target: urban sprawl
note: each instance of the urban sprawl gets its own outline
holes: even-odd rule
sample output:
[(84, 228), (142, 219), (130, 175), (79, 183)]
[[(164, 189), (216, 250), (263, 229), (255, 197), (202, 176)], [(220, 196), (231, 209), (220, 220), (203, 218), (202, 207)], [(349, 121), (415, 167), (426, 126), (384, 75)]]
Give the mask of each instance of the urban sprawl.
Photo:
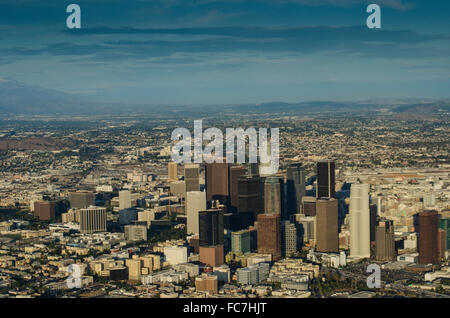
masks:
[[(134, 116), (122, 117), (58, 117), (44, 116), (3, 118), (0, 127), (0, 297), (25, 297), (242, 298), (272, 297), (279, 298), (336, 297), (450, 297), (450, 188), (448, 146), (448, 117), (396, 118), (388, 112), (326, 115), (322, 113), (302, 116), (222, 114), (203, 118), (204, 129), (213, 126), (223, 130), (227, 127), (279, 128), (280, 148), (279, 171), (270, 175), (267, 164), (239, 164), (225, 163), (177, 164), (171, 160), (171, 132), (178, 127), (192, 127), (193, 119)], [(381, 270), (381, 286), (371, 289), (367, 283), (369, 264), (377, 264)]]

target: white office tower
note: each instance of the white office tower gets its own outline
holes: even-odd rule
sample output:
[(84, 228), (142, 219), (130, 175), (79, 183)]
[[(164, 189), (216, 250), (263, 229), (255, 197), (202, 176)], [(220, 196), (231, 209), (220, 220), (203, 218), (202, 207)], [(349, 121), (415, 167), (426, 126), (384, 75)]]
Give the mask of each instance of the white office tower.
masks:
[(199, 234), (199, 211), (206, 211), (206, 192), (196, 191), (190, 191), (186, 193), (186, 205), (187, 227), (187, 234)]
[(119, 192), (119, 209), (121, 210), (131, 208), (131, 194), (129, 190), (123, 190)]
[(369, 184), (352, 184), (351, 187), (349, 212), (350, 216), (350, 257), (369, 258), (370, 256), (370, 222), (369, 199)]

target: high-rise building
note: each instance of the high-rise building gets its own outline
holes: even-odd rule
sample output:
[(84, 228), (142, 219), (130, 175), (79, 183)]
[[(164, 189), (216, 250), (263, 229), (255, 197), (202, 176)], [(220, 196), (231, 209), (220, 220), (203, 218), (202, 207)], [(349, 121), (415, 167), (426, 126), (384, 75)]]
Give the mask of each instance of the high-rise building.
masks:
[(284, 210), (284, 181), (282, 178), (272, 177), (266, 177), (264, 184), (264, 213), (269, 214), (279, 214), (281, 219), (285, 219), (286, 217)]
[(199, 176), (199, 165), (197, 164), (186, 164), (184, 167), (184, 177), (186, 189), (185, 191), (187, 192), (194, 191), (199, 191), (200, 189)]
[(231, 236), (232, 250), (233, 252), (238, 253), (243, 253), (243, 254), (251, 252), (251, 231), (249, 230), (239, 230), (241, 231), (232, 232)]
[(199, 191), (191, 191), (186, 193), (186, 206), (187, 228), (187, 234), (199, 234), (199, 212), (206, 210), (206, 193)]
[(446, 242), (446, 238), (445, 231), (439, 228), (438, 231), (438, 259), (439, 261), (444, 260), (445, 260)]
[(438, 224), (439, 220), (437, 211), (428, 210), (424, 211), (418, 213), (419, 229), (419, 240), (418, 244), (419, 256), (419, 264), (438, 264)]
[(339, 250), (338, 218), (338, 201), (333, 198), (321, 198), (316, 200), (316, 246), (318, 252), (328, 252), (337, 253)]
[(291, 221), (282, 221), (281, 224), (281, 247), (282, 255), (286, 257), (287, 257), (291, 256), (297, 252), (297, 230), (295, 224), (290, 222)]
[(288, 217), (292, 214), (296, 214), (300, 213), (300, 206), (302, 202), (302, 199), (305, 195), (305, 170), (302, 163), (291, 163), (287, 168), (286, 196), (287, 204), (287, 211)]
[(228, 199), (229, 195), (228, 190), (228, 164), (224, 162), (222, 163), (215, 162), (211, 163), (205, 163), (205, 174), (206, 194), (206, 198), (208, 201), (217, 200), (223, 204), (228, 205)]
[(370, 222), (369, 199), (369, 184), (352, 184), (351, 189), (349, 210), (350, 212), (350, 256), (362, 258), (370, 258)]
[(209, 246), (224, 245), (224, 233), (223, 212), (219, 209), (211, 209), (199, 212), (199, 242), (200, 246)]
[(42, 201), (35, 201), (34, 204), (34, 215), (40, 219), (38, 220), (44, 220), (46, 221), (51, 220), (55, 218), (56, 210), (56, 202), (54, 201), (44, 201), (40, 200)]
[(251, 213), (255, 216), (254, 220), (257, 214), (261, 213), (261, 182), (259, 176), (250, 176), (246, 175), (238, 178), (238, 213)]
[(208, 210), (199, 212), (199, 250), (200, 262), (213, 267), (222, 265), (224, 261), (224, 214), (222, 209), (210, 209)]
[(336, 198), (335, 187), (335, 162), (330, 160), (323, 160), (317, 162), (317, 183), (316, 198)]
[(92, 206), (85, 209), (80, 209), (80, 232), (84, 234), (85, 233), (103, 232), (106, 231), (106, 222), (107, 218), (106, 214), (106, 208)]
[(122, 210), (131, 208), (131, 192), (128, 190), (121, 190), (123, 191), (119, 191), (119, 209)]
[(70, 192), (69, 194), (69, 198), (70, 206), (73, 208), (81, 209), (82, 208), (86, 208), (90, 206), (93, 206), (95, 202), (94, 193), (90, 191), (79, 191), (75, 192)]
[(229, 173), (229, 184), (230, 206), (230, 212), (235, 213), (237, 212), (239, 199), (238, 198), (238, 181), (239, 177), (245, 175), (246, 173), (246, 168), (243, 166), (230, 166)]
[(447, 250), (450, 249), (450, 218), (448, 217), (441, 217), (439, 220), (439, 228), (445, 231), (445, 245)]
[(297, 226), (298, 246), (302, 246), (304, 243), (308, 243), (311, 246), (315, 246), (316, 238), (316, 216), (306, 216), (302, 214), (291, 215), (291, 222), (295, 222)]
[(236, 231), (246, 229), (251, 226), (253, 226), (255, 221), (255, 216), (252, 212), (248, 213), (242, 212), (244, 213), (225, 213), (224, 216), (224, 228), (232, 231)]
[(378, 209), (376, 204), (372, 204), (369, 206), (370, 216), (370, 243), (375, 242), (376, 238), (376, 234), (377, 218), (377, 211)]
[(168, 165), (168, 181), (176, 181), (178, 180), (177, 163), (175, 162), (169, 162)]
[(281, 258), (281, 239), (280, 218), (280, 214), (259, 214), (257, 217), (257, 227), (258, 253), (265, 254), (272, 254), (273, 260), (277, 260)]
[(376, 228), (376, 259), (379, 261), (394, 261), (396, 256), (395, 253), (395, 247), (394, 228), (392, 220), (380, 220)]

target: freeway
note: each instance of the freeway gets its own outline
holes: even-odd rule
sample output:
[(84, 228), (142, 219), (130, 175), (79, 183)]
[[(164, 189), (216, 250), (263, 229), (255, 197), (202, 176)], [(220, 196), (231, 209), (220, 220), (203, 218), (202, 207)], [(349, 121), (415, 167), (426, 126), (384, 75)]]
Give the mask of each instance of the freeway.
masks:
[[(382, 281), (380, 286), (386, 290), (391, 290), (397, 292), (411, 292), (423, 297), (434, 298), (450, 298), (450, 296), (430, 291), (417, 288), (413, 288), (408, 286), (406, 286), (399, 282), (387, 283)], [(367, 276), (349, 271), (335, 269), (333, 268), (323, 268), (324, 271), (335, 272), (339, 273), (341, 276), (354, 279), (358, 281), (365, 282), (367, 281)]]

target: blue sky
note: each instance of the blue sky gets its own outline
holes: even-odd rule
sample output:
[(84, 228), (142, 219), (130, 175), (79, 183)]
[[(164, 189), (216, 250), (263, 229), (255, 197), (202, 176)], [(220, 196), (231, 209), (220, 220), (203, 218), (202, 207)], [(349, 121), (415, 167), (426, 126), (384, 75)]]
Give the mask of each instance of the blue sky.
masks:
[[(360, 100), (372, 98), (391, 98), (420, 97), (435, 98), (450, 97), (450, 1), (396, 0), (361, 1), (355, 0), (148, 0), (73, 0), (69, 2), (58, 0), (0, 0), (0, 78), (11, 78), (25, 83), (88, 96), (93, 99), (106, 101), (153, 104), (199, 104), (254, 103), (277, 101), (292, 102), (314, 100)], [(66, 28), (66, 6), (71, 3), (80, 4), (82, 11), (82, 29), (71, 31)], [(382, 9), (382, 30), (370, 30), (364, 25), (367, 17), (366, 8), (369, 3), (378, 3)]]

